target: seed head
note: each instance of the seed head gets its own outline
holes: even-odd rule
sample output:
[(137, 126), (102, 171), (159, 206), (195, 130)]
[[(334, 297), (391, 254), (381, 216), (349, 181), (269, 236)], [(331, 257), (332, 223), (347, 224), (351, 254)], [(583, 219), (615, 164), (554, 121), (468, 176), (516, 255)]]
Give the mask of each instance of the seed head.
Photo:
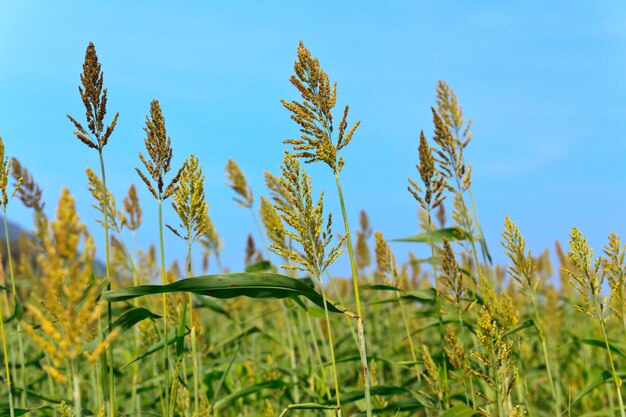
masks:
[(131, 184), (129, 188), (128, 193), (123, 202), (124, 207), (123, 224), (128, 230), (134, 231), (138, 229), (142, 222), (142, 211), (137, 194), (136, 188), (134, 184)]
[(237, 164), (233, 159), (229, 159), (226, 168), (226, 174), (229, 181), (226, 185), (235, 191), (236, 195), (240, 198), (235, 197), (234, 200), (240, 205), (247, 208), (251, 208), (254, 202), (254, 197), (252, 189), (248, 184), (245, 176)]
[(158, 200), (165, 200), (173, 194), (178, 183), (182, 167), (176, 174), (164, 191), (164, 177), (171, 169), (170, 165), (172, 157), (171, 138), (167, 136), (164, 118), (158, 100), (152, 100), (150, 108), (150, 115), (146, 117), (146, 126), (143, 128), (146, 133), (145, 144), (150, 160), (147, 160), (141, 152), (138, 154), (149, 175), (155, 183), (156, 187), (149, 181), (148, 176), (143, 173), (139, 168), (135, 168), (138, 174), (154, 197)]
[(281, 100), (284, 107), (292, 113), (291, 117), (300, 127), (301, 135), (299, 139), (288, 139), (283, 143), (293, 145), (295, 152), (294, 157), (304, 158), (306, 163), (321, 161), (325, 163), (336, 173), (340, 172), (344, 163), (343, 158), (337, 156), (338, 152), (350, 142), (361, 121), (357, 121), (347, 132), (347, 119), (349, 111), (349, 106), (345, 106), (342, 119), (339, 125), (337, 140), (333, 143), (332, 135), (334, 130), (332, 110), (336, 103), (336, 83), (331, 85), (328, 75), (321, 67), (317, 58), (312, 57), (310, 51), (300, 41), (294, 68), (294, 74), (290, 78), (290, 82), (297, 88), (301, 95), (302, 102)]
[(208, 206), (204, 189), (204, 176), (198, 159), (192, 154), (185, 162), (182, 169), (178, 185), (173, 195), (173, 201), (172, 206), (180, 218), (181, 224), (178, 226), (184, 231), (180, 232), (168, 225), (168, 227), (177, 235), (188, 241), (194, 241), (204, 234), (208, 232), (209, 225), (207, 221), (208, 217)]
[(287, 259), (292, 263), (285, 265), (282, 268), (306, 270), (319, 279), (325, 270), (341, 253), (341, 246), (345, 236), (334, 246), (330, 246), (332, 239), (332, 215), (328, 215), (325, 228), (323, 218), (323, 192), (315, 205), (313, 201), (311, 179), (301, 167), (297, 158), (286, 152), (281, 168), (282, 174), (279, 180), (281, 187), (285, 191), (284, 195), (274, 193), (271, 198), (276, 202), (275, 207), (285, 223), (289, 228), (284, 233), (301, 247), (301, 251), (290, 247), (272, 244), (271, 249), (278, 255)]
[(74, 118), (68, 114), (67, 116), (72, 122), (77, 130), (73, 132), (77, 137), (80, 140), (89, 147), (101, 151), (107, 143), (116, 125), (119, 113), (116, 113), (111, 123), (104, 129), (104, 118), (106, 114), (107, 96), (107, 89), (103, 89), (103, 73), (96, 52), (95, 47), (91, 41), (86, 50), (83, 66), (83, 72), (80, 77), (82, 85), (78, 87), (81, 98), (85, 107), (87, 124), (87, 130)]

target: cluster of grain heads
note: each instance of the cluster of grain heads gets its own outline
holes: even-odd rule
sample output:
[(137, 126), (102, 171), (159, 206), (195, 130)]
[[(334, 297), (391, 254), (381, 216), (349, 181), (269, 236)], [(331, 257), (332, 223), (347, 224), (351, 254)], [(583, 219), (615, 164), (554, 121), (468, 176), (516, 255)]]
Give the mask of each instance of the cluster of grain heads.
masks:
[[(448, 85), (439, 81), (433, 113), (434, 137), (419, 134), (417, 175), (407, 183), (418, 209), (418, 234), (399, 240), (416, 244), (406, 262), (362, 210), (353, 249), (340, 180), (345, 162), (339, 153), (352, 139), (359, 122), (349, 125), (347, 105), (338, 126), (333, 123), (336, 87), (309, 51), (300, 43), (291, 81), (301, 98), (283, 103), (300, 129), (299, 139), (287, 140), (280, 176), (264, 173), (268, 195), (256, 198), (242, 169), (230, 158), (226, 166), (227, 186), (233, 190), (237, 204), (249, 210), (259, 232), (247, 238), (245, 271), (226, 274), (219, 257), (223, 243), (208, 213), (204, 168), (194, 154), (172, 173), (172, 147), (159, 101), (152, 101), (145, 125), (145, 151), (139, 155), (143, 167), (136, 171), (158, 204), (159, 246), (135, 247), (135, 236), (145, 217), (134, 185), (121, 202), (106, 187), (103, 151), (116, 126), (117, 115), (105, 124), (107, 95), (94, 46), (88, 45), (79, 92), (86, 111), (84, 124), (71, 117), (78, 140), (99, 152), (101, 172), (86, 168), (87, 186), (105, 234), (106, 272), (98, 264), (94, 239), (79, 218), (73, 196), (64, 188), (54, 218), (45, 216), (42, 190), (22, 163), (7, 158), (0, 138), (0, 199), (5, 221), (6, 261), (0, 265), (0, 332), (2, 355), (0, 414), (13, 417), (27, 414), (49, 416), (160, 415), (164, 417), (326, 415), (460, 417), (481, 416), (624, 415), (622, 386), (626, 327), (626, 248), (615, 233), (610, 235), (602, 257), (594, 257), (584, 235), (574, 228), (568, 252), (556, 246), (559, 267), (553, 269), (549, 251), (533, 257), (517, 225), (506, 217), (501, 240), (509, 266), (492, 266), (472, 195), (471, 169), (464, 152), (472, 136), (457, 97)], [(314, 181), (302, 167), (317, 161), (330, 168), (335, 179), (346, 233), (333, 232), (332, 215), (324, 211), (324, 195), (313, 193)], [(34, 214), (34, 233), (10, 240), (6, 208), (14, 195)], [(173, 233), (168, 237), (186, 248), (186, 261), (165, 266), (163, 225)], [(327, 271), (344, 249), (350, 254), (351, 279), (331, 276)], [(179, 221), (163, 224), (163, 203), (170, 198)], [(209, 269), (209, 258), (217, 263), (218, 274), (195, 276), (194, 267), (201, 260), (203, 275)], [(355, 315), (341, 305), (354, 305)]]

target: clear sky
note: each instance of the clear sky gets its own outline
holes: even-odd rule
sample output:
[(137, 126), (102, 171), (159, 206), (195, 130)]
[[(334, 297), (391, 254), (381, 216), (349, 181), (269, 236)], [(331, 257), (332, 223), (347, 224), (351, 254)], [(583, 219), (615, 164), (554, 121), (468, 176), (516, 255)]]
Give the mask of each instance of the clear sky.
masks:
[[(211, 216), (225, 241), (224, 262), (233, 270), (241, 269), (246, 236), (255, 229), (249, 213), (233, 203), (231, 190), (224, 186), (224, 165), (233, 157), (244, 170), (257, 196), (264, 193), (262, 171), (278, 173), (284, 147), (282, 140), (297, 134), (297, 129), (279, 100), (297, 98), (289, 80), (299, 40), (303, 40), (338, 86), (338, 108), (350, 103), (352, 118), (363, 122), (344, 155), (346, 164), (342, 173), (350, 220), (356, 228), (359, 209), (367, 209), (373, 226), (390, 239), (416, 233), (416, 203), (406, 190), (407, 176), (415, 176), (419, 130), (432, 135), (431, 112), (437, 80), (446, 80), (456, 92), (467, 116), (473, 119), (474, 138), (465, 155), (473, 167), (473, 186), (480, 219), (497, 262), (505, 261), (499, 243), (505, 214), (516, 221), (535, 253), (559, 240), (565, 241), (573, 224), (583, 229), (599, 254), (609, 232), (616, 231), (626, 238), (626, 9), (621, 2), (561, 1), (457, 1), (171, 2), (153, 1), (45, 2), (1, 0), (0, 5), (0, 131), (9, 155), (18, 157), (44, 188), (47, 209), (52, 216), (62, 187), (68, 186), (77, 198), (81, 216), (101, 241), (84, 174), (85, 167), (98, 168), (97, 153), (75, 139), (67, 112), (82, 120), (84, 112), (77, 88), (87, 42), (95, 42), (109, 92), (109, 113), (120, 112), (119, 124), (105, 151), (109, 187), (120, 202), (131, 182), (138, 184), (146, 221), (139, 232), (139, 245), (157, 241), (156, 205), (134, 171), (143, 144), (145, 116), (154, 97), (160, 100), (173, 144), (176, 167), (192, 152), (203, 162)], [(331, 173), (325, 166), (310, 167), (316, 191), (326, 190), (327, 208), (339, 215)], [(30, 228), (30, 215), (13, 202), (9, 217)], [(183, 257), (183, 244), (171, 235), (165, 246), (169, 257)], [(400, 256), (410, 248), (407, 243), (393, 245)], [(167, 208), (166, 221), (176, 223), (173, 212)], [(334, 269), (347, 274), (344, 262)]]

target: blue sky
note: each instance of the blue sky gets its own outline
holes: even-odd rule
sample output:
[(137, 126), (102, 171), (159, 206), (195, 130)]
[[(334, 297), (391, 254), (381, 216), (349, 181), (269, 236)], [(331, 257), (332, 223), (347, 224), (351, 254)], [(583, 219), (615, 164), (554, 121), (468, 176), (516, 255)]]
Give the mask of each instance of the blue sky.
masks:
[[(297, 98), (289, 81), (298, 41), (303, 40), (338, 85), (338, 109), (349, 103), (353, 120), (363, 121), (344, 157), (347, 163), (342, 173), (350, 218), (356, 227), (359, 209), (367, 209), (373, 226), (390, 239), (416, 233), (416, 203), (406, 190), (406, 177), (415, 175), (419, 130), (432, 135), (431, 113), (437, 79), (446, 80), (456, 92), (467, 116), (473, 119), (474, 138), (465, 155), (473, 167), (473, 186), (480, 218), (496, 261), (506, 262), (498, 244), (505, 214), (515, 220), (535, 253), (566, 239), (572, 225), (582, 228), (599, 254), (609, 232), (614, 231), (626, 237), (626, 7), (617, 2), (529, 1), (493, 2), (412, 1), (380, 2), (190, 2), (174, 4), (159, 1), (63, 2), (3, 1), (0, 5), (0, 133), (11, 156), (17, 156), (43, 186), (50, 216), (63, 186), (68, 186), (77, 198), (81, 217), (101, 239), (83, 176), (86, 167), (98, 168), (97, 153), (85, 147), (73, 135), (67, 112), (82, 119), (84, 112), (77, 90), (85, 48), (90, 40), (95, 42), (109, 92), (109, 113), (120, 112), (119, 124), (105, 151), (110, 188), (120, 202), (131, 182), (138, 184), (146, 218), (137, 238), (141, 247), (156, 241), (156, 206), (134, 171), (143, 144), (145, 116), (154, 97), (160, 100), (172, 140), (176, 167), (192, 152), (204, 164), (211, 215), (225, 241), (224, 262), (233, 270), (241, 269), (246, 236), (255, 229), (249, 213), (232, 202), (232, 191), (224, 186), (224, 167), (228, 158), (234, 158), (244, 170), (257, 196), (264, 193), (262, 171), (278, 172), (284, 147), (282, 140), (297, 134), (297, 129), (279, 100)], [(316, 191), (326, 190), (327, 208), (339, 215), (332, 176), (325, 166), (310, 167)], [(28, 228), (31, 215), (12, 202), (9, 216)], [(172, 236), (166, 243), (168, 258), (183, 257), (184, 246)], [(397, 243), (394, 247), (402, 259), (410, 246)], [(173, 213), (167, 209), (166, 221), (176, 223)], [(340, 263), (334, 271), (348, 273), (344, 263)]]

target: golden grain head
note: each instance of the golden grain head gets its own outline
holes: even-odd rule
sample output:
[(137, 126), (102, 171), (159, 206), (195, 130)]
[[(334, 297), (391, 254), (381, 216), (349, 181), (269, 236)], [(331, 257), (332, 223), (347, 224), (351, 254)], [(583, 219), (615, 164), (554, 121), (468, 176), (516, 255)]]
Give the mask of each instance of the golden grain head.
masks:
[(509, 265), (508, 270), (515, 283), (523, 290), (531, 293), (535, 293), (537, 289), (538, 283), (530, 250), (526, 251), (525, 241), (516, 224), (506, 215), (505, 222), (505, 228), (502, 234), (503, 240), (502, 244), (506, 255), (508, 256), (512, 263)]
[(173, 195), (173, 201), (172, 206), (178, 215), (181, 222), (180, 227), (183, 231), (179, 231), (168, 225), (169, 228), (177, 235), (190, 242), (195, 240), (209, 231), (208, 214), (208, 207), (204, 187), (204, 176), (198, 159), (192, 154), (185, 162), (183, 166), (177, 188)]
[(245, 176), (237, 164), (233, 159), (229, 159), (225, 168), (227, 179), (231, 182), (226, 184), (229, 187), (234, 190), (237, 196), (233, 199), (240, 205), (247, 208), (251, 208), (254, 202), (254, 197), (252, 189), (248, 184)]
[(132, 231), (136, 231), (140, 226), (142, 222), (142, 209), (140, 205), (135, 185), (131, 184), (128, 191), (127, 195), (123, 201), (124, 210), (123, 215), (123, 226)]
[[(171, 146), (171, 138), (167, 135), (164, 117), (158, 100), (152, 100), (150, 108), (150, 115), (146, 116), (146, 125), (144, 128), (146, 135), (144, 141), (149, 160), (140, 151), (139, 156), (148, 174), (144, 174), (138, 167), (136, 171), (151, 193), (158, 200), (165, 200), (174, 193), (181, 174), (182, 168), (178, 170), (166, 188), (163, 180), (165, 176), (171, 169), (171, 162), (173, 153)], [(151, 177), (155, 184), (153, 185), (147, 177)]]
[(284, 191), (284, 195), (273, 194), (272, 198), (276, 201), (275, 206), (286, 226), (285, 234), (295, 243), (300, 244), (300, 251), (289, 246), (281, 246), (274, 244), (270, 247), (276, 254), (288, 260), (289, 264), (283, 265), (284, 268), (306, 270), (318, 278), (335, 259), (342, 253), (341, 246), (346, 236), (343, 236), (335, 246), (331, 246), (332, 236), (332, 214), (328, 215), (325, 226), (323, 216), (323, 192), (316, 203), (313, 202), (311, 180), (305, 170), (301, 168), (297, 158), (286, 152), (283, 163), (281, 167), (282, 175), (279, 180)]
[(334, 130), (332, 110), (336, 103), (336, 83), (331, 86), (328, 76), (321, 67), (317, 58), (312, 57), (310, 52), (300, 41), (294, 68), (294, 75), (290, 76), (290, 81), (300, 93), (303, 102), (281, 100), (284, 107), (292, 113), (291, 117), (300, 127), (300, 139), (288, 139), (283, 143), (292, 145), (295, 152), (295, 156), (304, 159), (306, 163), (321, 161), (327, 164), (335, 174), (341, 171), (344, 163), (343, 158), (337, 156), (339, 150), (348, 145), (361, 121), (356, 121), (348, 131), (347, 119), (349, 111), (349, 106), (345, 106), (342, 118), (338, 130), (337, 141), (333, 142), (332, 134)]
[[(88, 168), (85, 171), (88, 181), (88, 189), (97, 204), (91, 205), (102, 214), (104, 214), (106, 209), (106, 217), (108, 222), (107, 226), (111, 229), (119, 231), (119, 225), (116, 217), (117, 211), (114, 196), (107, 190), (105, 190), (106, 202), (103, 193), (104, 186), (103, 183), (96, 173), (92, 169)], [(96, 220), (99, 224), (104, 225), (102, 220)]]
[(604, 249), (606, 257), (602, 262), (602, 267), (607, 276), (610, 290), (609, 306), (617, 318), (623, 321), (626, 315), (626, 265), (625, 261), (626, 247), (621, 245), (621, 240), (615, 233), (611, 233), (608, 238), (608, 242)]
[(285, 236), (285, 228), (281, 218), (278, 212), (272, 203), (261, 195), (260, 214), (261, 220), (264, 226), (267, 235), (271, 242), (276, 245), (282, 247), (286, 246)]
[(573, 228), (570, 234), (570, 248), (568, 256), (571, 267), (565, 270), (569, 277), (569, 282), (579, 293), (582, 297), (583, 305), (574, 305), (575, 309), (591, 317), (603, 320), (605, 312), (605, 305), (600, 299), (600, 293), (605, 277), (605, 272), (600, 270), (601, 260), (593, 258), (593, 251), (589, 246), (586, 238), (579, 229)]
[(437, 85), (436, 90), (436, 99), (437, 111), (441, 116), (448, 127), (453, 132), (458, 143), (464, 148), (468, 145), (472, 137), (470, 130), (472, 122), (470, 119), (466, 125), (463, 116), (463, 110), (459, 103), (455, 92), (450, 88), (448, 84), (440, 80)]
[(448, 190), (447, 180), (446, 176), (435, 167), (435, 158), (423, 132), (420, 133), (419, 156), (420, 163), (416, 165), (419, 175), (424, 188), (420, 187), (417, 182), (409, 178), (409, 185), (408, 190), (413, 196), (428, 213), (442, 204), (445, 198), (444, 191)]

